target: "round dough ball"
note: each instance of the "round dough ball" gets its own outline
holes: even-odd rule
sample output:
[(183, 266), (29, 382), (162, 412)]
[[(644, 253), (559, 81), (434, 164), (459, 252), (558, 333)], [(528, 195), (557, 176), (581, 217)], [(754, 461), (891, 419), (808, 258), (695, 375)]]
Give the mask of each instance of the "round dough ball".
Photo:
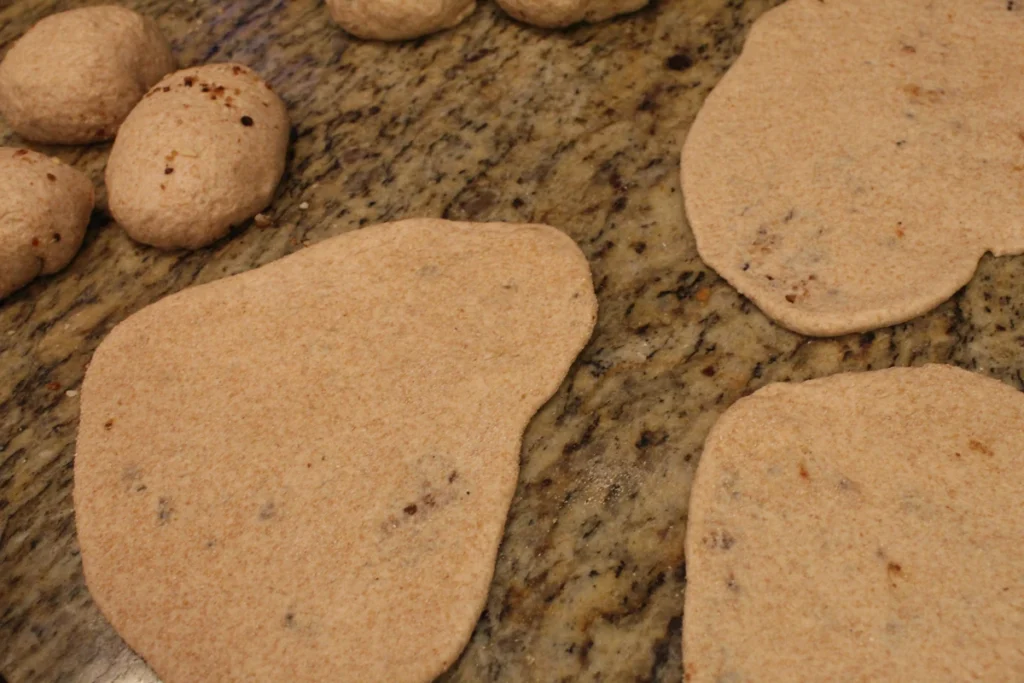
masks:
[(89, 179), (82, 173), (54, 159), (26, 149), (0, 148), (0, 299), (23, 287), (37, 276), (55, 273), (67, 265), (80, 248), (94, 204), (94, 189)]
[(108, 140), (114, 137), (121, 123), (150, 87), (176, 66), (169, 45), (154, 21), (125, 8), (114, 6), (96, 6), (59, 13), (41, 20), (14, 44), (0, 65), (0, 112), (13, 130), (26, 139), (42, 143), (77, 144)]
[(582, 22), (594, 23), (608, 19), (614, 16), (639, 10), (648, 4), (649, 0), (498, 0), (498, 4), (515, 19), (537, 26), (547, 28), (559, 28)]
[(284, 172), (290, 127), (284, 103), (257, 74), (240, 64), (210, 64), (177, 72), (158, 83), (129, 115), (115, 140), (105, 173), (111, 214), (133, 239), (159, 248), (201, 248), (226, 235), (232, 226), (240, 224), (268, 206)]
[(395, 41), (415, 38), (456, 26), (475, 10), (475, 0), (326, 0), (334, 20), (348, 32), (358, 37), (367, 39)]

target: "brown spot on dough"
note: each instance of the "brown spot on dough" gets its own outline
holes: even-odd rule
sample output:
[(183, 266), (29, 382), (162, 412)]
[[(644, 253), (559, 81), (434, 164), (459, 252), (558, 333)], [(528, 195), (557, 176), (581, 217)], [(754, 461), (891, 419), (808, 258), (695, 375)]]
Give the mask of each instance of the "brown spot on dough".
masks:
[(416, 504), (410, 504), (403, 509), (404, 513), (411, 516), (416, 514), (418, 509)]
[(20, 157), (24, 156), (28, 154), (28, 150), (26, 149), (18, 149), (14, 154), (14, 156), (19, 157)]
[(800, 464), (798, 469), (800, 477), (808, 481), (810, 478), (809, 472), (804, 464)]
[(40, 246), (40, 240), (37, 238), (32, 238), (31, 243), (32, 247), (36, 247)]
[(174, 173), (174, 168), (170, 167), (166, 167), (163, 174), (168, 175)]
[(272, 502), (266, 502), (261, 506), (257, 517), (262, 521), (270, 520), (276, 516), (276, 505)]
[(247, 116), (242, 116), (240, 120), (243, 126), (250, 127), (254, 125), (254, 121), (250, 116), (246, 115)]
[(974, 439), (970, 439), (968, 443), (969, 447), (973, 450), (988, 456), (993, 456), (994, 454), (992, 450), (987, 446), (979, 441)]
[(51, 181), (52, 182), (57, 180), (55, 179), (57, 179), (55, 175), (51, 173), (47, 173), (46, 175), (47, 179)]

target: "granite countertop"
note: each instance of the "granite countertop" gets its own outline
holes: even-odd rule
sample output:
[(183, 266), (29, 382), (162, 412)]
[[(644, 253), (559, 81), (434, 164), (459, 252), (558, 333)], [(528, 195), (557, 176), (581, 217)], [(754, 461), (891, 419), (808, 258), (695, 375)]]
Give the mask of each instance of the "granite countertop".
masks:
[[(156, 681), (121, 641), (92, 604), (82, 578), (71, 497), (80, 383), (98, 342), (124, 317), (175, 291), (253, 268), (330, 236), (374, 223), (415, 216), (549, 223), (571, 234), (591, 261), (601, 308), (596, 334), (557, 394), (532, 422), (525, 435), (521, 475), (485, 612), (468, 648), (444, 681), (679, 681), (681, 616), (686, 578), (683, 551), (689, 489), (705, 435), (717, 416), (736, 399), (769, 382), (930, 361), (955, 363), (1024, 387), (1024, 258), (985, 258), (973, 281), (952, 300), (910, 323), (863, 335), (816, 341), (779, 329), (700, 261), (683, 215), (678, 176), (678, 151), (702, 100), (735, 58), (752, 21), (778, 0), (663, 0), (630, 17), (559, 33), (517, 25), (488, 1), (460, 28), (411, 43), (390, 45), (353, 41), (332, 25), (318, 0), (131, 0), (123, 3), (158, 18), (184, 65), (210, 60), (240, 60), (264, 75), (288, 104), (295, 133), (288, 170), (266, 225), (248, 225), (232, 238), (195, 253), (166, 253), (132, 243), (103, 210), (104, 192), (81, 253), (66, 271), (33, 284), (0, 304), (0, 676), (10, 681)], [(34, 21), (80, 1), (20, 0), (0, 8), (0, 44), (6, 47)], [(88, 172), (99, 186), (109, 145), (83, 148), (41, 148)], [(3, 127), (4, 144), (21, 144)]]

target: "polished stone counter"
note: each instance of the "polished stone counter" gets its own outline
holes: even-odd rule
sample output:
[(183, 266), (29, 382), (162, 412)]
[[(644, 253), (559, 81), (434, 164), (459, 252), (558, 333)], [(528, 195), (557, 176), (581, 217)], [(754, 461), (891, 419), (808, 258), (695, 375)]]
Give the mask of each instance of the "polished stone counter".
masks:
[[(288, 104), (295, 138), (285, 179), (265, 221), (245, 226), (234, 237), (195, 253), (166, 253), (132, 243), (103, 210), (104, 192), (82, 251), (65, 272), (39, 280), (0, 304), (0, 672), (10, 681), (156, 681), (100, 616), (83, 583), (71, 499), (80, 382), (93, 351), (110, 329), (131, 313), (182, 288), (253, 268), (327, 237), (374, 223), (413, 216), (548, 223), (571, 234), (591, 260), (601, 308), (594, 338), (553, 400), (536, 416), (525, 436), (520, 477), (487, 606), (469, 646), (445, 681), (680, 681), (680, 621), (686, 580), (683, 547), (690, 484), (708, 428), (730, 403), (768, 382), (932, 361), (956, 363), (1024, 387), (1024, 258), (985, 259), (973, 281), (950, 302), (910, 323), (868, 334), (825, 340), (803, 338), (771, 323), (701, 262), (682, 213), (677, 152), (703, 99), (735, 58), (752, 21), (777, 0), (662, 0), (635, 15), (559, 33), (517, 25), (487, 1), (458, 29), (410, 43), (391, 45), (353, 41), (332, 25), (318, 0), (138, 0), (124, 3), (158, 18), (184, 65), (210, 60), (237, 60), (261, 72)], [(36, 19), (80, 2), (20, 0), (0, 5), (0, 44), (5, 47)], [(43, 149), (87, 171), (99, 186), (109, 146)], [(19, 144), (4, 127), (4, 144)]]

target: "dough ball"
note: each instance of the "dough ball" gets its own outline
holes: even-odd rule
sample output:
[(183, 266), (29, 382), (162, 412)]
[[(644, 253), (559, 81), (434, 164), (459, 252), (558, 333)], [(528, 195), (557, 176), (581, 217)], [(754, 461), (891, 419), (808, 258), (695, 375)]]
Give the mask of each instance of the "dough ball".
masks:
[(364, 39), (396, 41), (415, 38), (456, 26), (475, 10), (475, 0), (327, 0), (332, 16), (347, 32)]
[(639, 10), (648, 4), (649, 0), (498, 0), (498, 4), (515, 19), (540, 27), (551, 28), (565, 27), (580, 22), (588, 22), (593, 23), (605, 20), (614, 16)]
[(51, 158), (26, 149), (0, 148), (0, 300), (22, 287), (38, 276), (57, 272), (69, 263), (80, 248), (94, 204), (94, 189), (88, 178), (80, 172)]
[(125, 8), (114, 6), (96, 6), (54, 14), (40, 21), (12, 46), (0, 66), (0, 112), (13, 130), (26, 139), (42, 143), (61, 144), (79, 144), (107, 140), (114, 137), (121, 123), (150, 87), (176, 66), (169, 45), (154, 21)]
[(246, 66), (228, 63), (207, 65), (178, 71), (159, 82), (127, 117), (113, 146), (105, 174), (111, 214), (134, 240), (161, 248), (201, 248), (226, 235), (232, 227), (246, 221), (268, 205), (283, 174), (289, 137), (289, 125), (285, 105), (263, 80)]
[(705, 445), (691, 493), (686, 542), (687, 581), (683, 625), (684, 672), (687, 683), (771, 681), (1024, 681), (1024, 453), (1024, 394), (996, 380), (952, 367), (935, 365), (839, 375), (798, 384), (773, 384), (734, 404), (715, 424)]
[(682, 184), (687, 213), (702, 259), (781, 325), (803, 334), (825, 336), (864, 331), (907, 321), (938, 306), (971, 280), (981, 256), (1024, 253), (1024, 15), (1024, 3), (1001, 0), (866, 0), (848, 1), (791, 0), (758, 18), (739, 58), (705, 102), (688, 134), (682, 157)]
[(517, 484), (522, 434), (534, 414), (556, 391), (592, 332), (598, 309), (587, 261), (571, 238), (548, 226), (410, 220), (348, 232), (258, 269), (167, 297), (118, 325), (96, 351), (85, 378), (74, 474), (74, 503), (84, 571), (92, 597), (120, 634), (167, 683), (213, 681), (430, 683), (457, 659), (484, 608), (507, 515)]

